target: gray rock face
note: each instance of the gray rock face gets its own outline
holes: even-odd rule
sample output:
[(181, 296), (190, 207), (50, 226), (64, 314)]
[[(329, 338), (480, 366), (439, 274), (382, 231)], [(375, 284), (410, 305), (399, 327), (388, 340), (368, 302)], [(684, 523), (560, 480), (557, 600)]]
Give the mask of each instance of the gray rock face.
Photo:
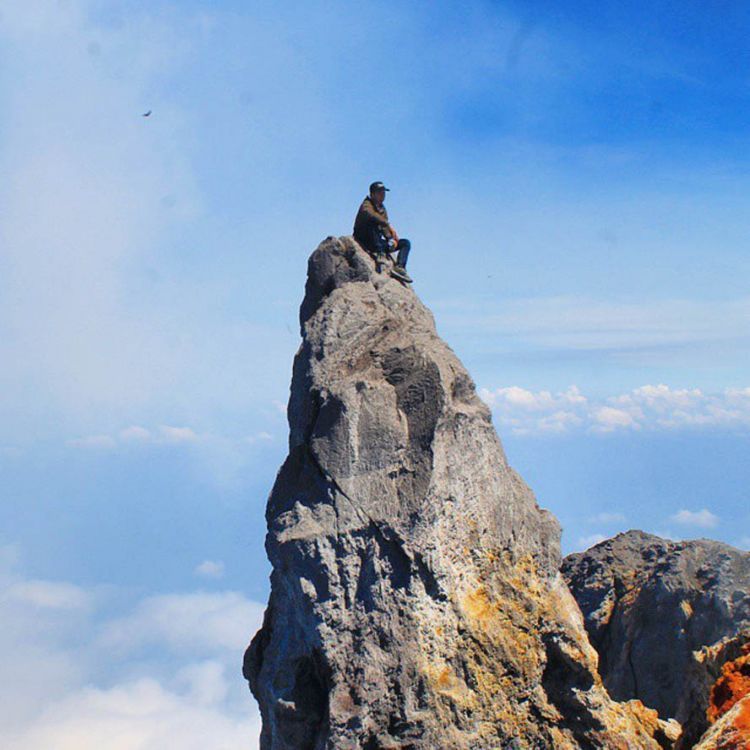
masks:
[(328, 239), (311, 255), (301, 318), (303, 342), (295, 359), (288, 413), (290, 428), (289, 454), (278, 475), (267, 505), (267, 551), (272, 564), (271, 594), (263, 625), (246, 652), (244, 671), (262, 712), (262, 750), (492, 749), (657, 748), (639, 714), (609, 699), (596, 672), (596, 656), (587, 641), (581, 617), (559, 573), (559, 526), (552, 515), (538, 507), (531, 492), (507, 463), (486, 406), (476, 396), (474, 384), (456, 356), (436, 334), (433, 318), (411, 289), (375, 271), (373, 261), (350, 238)]
[(693, 651), (732, 635), (750, 623), (750, 555), (720, 542), (705, 540), (674, 542), (638, 531), (630, 531), (603, 542), (584, 552), (566, 557), (562, 571), (581, 609), (591, 641), (599, 654), (599, 671), (610, 694), (618, 700), (637, 698), (658, 711), (662, 717), (674, 717), (681, 722), (686, 720), (685, 693), (693, 667)]

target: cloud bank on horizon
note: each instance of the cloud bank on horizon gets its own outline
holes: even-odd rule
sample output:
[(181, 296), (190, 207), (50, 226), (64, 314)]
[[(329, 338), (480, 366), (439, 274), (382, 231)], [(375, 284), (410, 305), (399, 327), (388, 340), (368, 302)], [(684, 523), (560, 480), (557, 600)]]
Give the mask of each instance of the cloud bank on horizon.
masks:
[(750, 427), (750, 388), (728, 388), (719, 394), (707, 394), (698, 389), (673, 389), (663, 384), (641, 386), (623, 394), (597, 399), (588, 398), (574, 385), (561, 392), (540, 391), (536, 392), (517, 386), (480, 390), (480, 395), (493, 409), (500, 430), (509, 428), (516, 435), (563, 434), (578, 430), (601, 434), (624, 430), (653, 430), (710, 429), (740, 431), (745, 435)]
[(26, 578), (19, 570), (12, 547), (0, 549), (0, 614), (3, 624), (0, 642), (5, 678), (0, 693), (0, 745), (16, 750), (106, 748), (113, 750), (162, 750), (172, 748), (186, 750), (258, 748), (259, 718), (241, 681), (235, 678), (239, 670), (238, 656), (261, 621), (263, 606), (234, 591), (202, 591), (134, 597), (132, 592), (111, 587), (86, 588), (67, 582)]

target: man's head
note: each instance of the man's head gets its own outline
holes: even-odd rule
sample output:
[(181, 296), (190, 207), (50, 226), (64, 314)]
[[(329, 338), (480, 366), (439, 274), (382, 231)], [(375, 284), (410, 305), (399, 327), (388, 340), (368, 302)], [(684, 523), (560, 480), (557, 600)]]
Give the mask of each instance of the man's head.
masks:
[(370, 184), (369, 190), (370, 196), (376, 203), (381, 204), (385, 201), (385, 193), (389, 190), (381, 181), (377, 181)]

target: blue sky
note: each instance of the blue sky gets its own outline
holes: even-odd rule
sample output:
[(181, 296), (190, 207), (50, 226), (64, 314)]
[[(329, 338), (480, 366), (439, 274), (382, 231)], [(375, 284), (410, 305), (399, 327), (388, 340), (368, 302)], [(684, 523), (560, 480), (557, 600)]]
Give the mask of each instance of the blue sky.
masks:
[(0, 647), (13, 675), (3, 696), (3, 739), (17, 747), (95, 748), (121, 735), (123, 748), (203, 747), (207, 735), (217, 748), (253, 747), (259, 720), (237, 670), (244, 643), (258, 623), (267, 593), (263, 511), (267, 493), (286, 449), (285, 407), (307, 256), (325, 236), (349, 233), (355, 208), (373, 178), (390, 182), (389, 210), (397, 228), (414, 246), (410, 267), (417, 291), (435, 313), (438, 329), (467, 365), (492, 410), (509, 458), (562, 523), (568, 552), (632, 526), (677, 538), (706, 535), (749, 548), (750, 314), (748, 238), (750, 7), (741, 2), (529, 2), (397, 3), (8, 0), (0, 10), (0, 464), (0, 608), (8, 625)]

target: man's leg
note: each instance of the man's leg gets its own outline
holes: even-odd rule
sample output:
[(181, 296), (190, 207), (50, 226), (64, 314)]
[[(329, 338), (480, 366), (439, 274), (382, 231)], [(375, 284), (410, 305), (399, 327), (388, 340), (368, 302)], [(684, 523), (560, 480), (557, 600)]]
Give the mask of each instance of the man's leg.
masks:
[(401, 239), (396, 246), (397, 256), (396, 266), (390, 273), (400, 280), (407, 283), (413, 282), (406, 270), (406, 264), (408, 260), (409, 252), (411, 246), (409, 240)]
[(387, 240), (379, 229), (375, 228), (373, 230), (373, 239), (374, 255), (376, 262), (376, 268), (379, 274), (383, 270), (383, 266), (389, 250)]
[(396, 249), (398, 253), (397, 258), (397, 265), (402, 268), (406, 269), (411, 246), (409, 239), (399, 239)]

